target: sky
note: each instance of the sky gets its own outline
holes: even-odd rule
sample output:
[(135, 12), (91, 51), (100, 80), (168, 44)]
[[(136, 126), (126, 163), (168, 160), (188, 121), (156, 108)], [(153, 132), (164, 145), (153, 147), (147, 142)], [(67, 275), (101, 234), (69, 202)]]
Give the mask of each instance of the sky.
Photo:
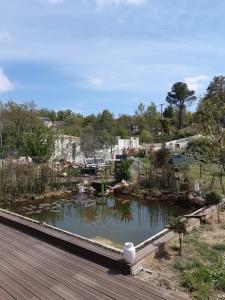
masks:
[(153, 101), (158, 105), (165, 102), (166, 95), (175, 81), (184, 81), (194, 90), (199, 97), (203, 95), (206, 88), (213, 76), (225, 74), (225, 20), (224, 16), (225, 6), (225, 0), (41, 0), (0, 0), (0, 101), (6, 101), (12, 99), (18, 102), (34, 100), (38, 107), (44, 107), (57, 110), (62, 109), (70, 109), (77, 113), (87, 114), (96, 113), (108, 108), (116, 115), (124, 113), (133, 113), (141, 101), (146, 105)]

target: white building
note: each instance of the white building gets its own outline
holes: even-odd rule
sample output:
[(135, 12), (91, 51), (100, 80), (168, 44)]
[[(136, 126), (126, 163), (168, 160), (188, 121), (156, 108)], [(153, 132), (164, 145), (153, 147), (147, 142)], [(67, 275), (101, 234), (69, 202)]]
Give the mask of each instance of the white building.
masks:
[(45, 126), (49, 128), (52, 127), (53, 123), (49, 117), (41, 117), (41, 119), (44, 125)]
[[(63, 159), (71, 162), (80, 163), (84, 163), (84, 159), (85, 155), (82, 152), (80, 148), (80, 138), (72, 136), (64, 135), (60, 135), (57, 139), (55, 143), (55, 149), (54, 154), (52, 158), (54, 160), (58, 160), (58, 161)], [(117, 140), (117, 144), (111, 148), (104, 148), (100, 150), (96, 150), (95, 156), (96, 158), (106, 160), (115, 159), (117, 155), (122, 155), (124, 150), (133, 149), (139, 149), (140, 147), (139, 141), (139, 137), (132, 137), (129, 139), (122, 139), (118, 137)]]
[[(170, 141), (165, 143), (166, 147), (171, 149), (172, 150), (181, 150), (186, 148), (189, 141), (193, 139), (194, 138), (200, 137), (202, 135), (195, 135), (197, 136), (193, 136)], [(152, 145), (154, 150), (158, 150), (161, 149), (162, 145), (162, 143), (157, 143)]]
[(55, 142), (55, 149), (53, 157), (53, 159), (58, 160), (63, 160), (61, 159), (67, 160), (71, 162), (80, 162), (83, 160), (83, 156), (81, 155), (80, 144), (80, 139), (79, 137), (64, 135), (59, 135)]
[(130, 137), (130, 139), (121, 139), (119, 136), (117, 139), (117, 145), (114, 147), (118, 147), (119, 150), (128, 149), (139, 149), (140, 147), (139, 141), (139, 137)]

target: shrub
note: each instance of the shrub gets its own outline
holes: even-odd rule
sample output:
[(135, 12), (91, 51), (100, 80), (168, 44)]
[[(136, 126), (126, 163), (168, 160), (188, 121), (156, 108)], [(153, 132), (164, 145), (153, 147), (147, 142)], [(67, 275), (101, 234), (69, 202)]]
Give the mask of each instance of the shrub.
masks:
[(133, 162), (130, 160), (125, 160), (117, 162), (116, 167), (115, 178), (116, 176), (116, 181), (119, 182), (123, 180), (130, 180), (131, 178), (130, 168)]
[(184, 235), (187, 231), (187, 228), (188, 220), (181, 217), (171, 217), (168, 222), (169, 228), (179, 235), (179, 246), (180, 244), (179, 250), (179, 254), (182, 255), (182, 247), (183, 233)]

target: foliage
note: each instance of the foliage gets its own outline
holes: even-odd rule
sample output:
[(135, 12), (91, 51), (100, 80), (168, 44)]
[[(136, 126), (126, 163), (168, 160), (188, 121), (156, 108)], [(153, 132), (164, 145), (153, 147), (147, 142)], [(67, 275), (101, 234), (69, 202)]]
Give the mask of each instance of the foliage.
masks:
[(124, 160), (116, 162), (116, 170), (115, 174), (116, 180), (117, 182), (121, 182), (123, 180), (129, 181), (131, 178), (130, 168), (133, 162), (131, 161), (133, 160)]
[(176, 233), (181, 234), (185, 234), (187, 231), (187, 226), (188, 222), (187, 219), (185, 219), (181, 217), (174, 217), (170, 218), (168, 222), (169, 228), (175, 232)]
[(47, 192), (60, 189), (64, 186), (73, 187), (73, 183), (70, 178), (79, 175), (75, 174), (70, 171), (67, 171), (68, 177), (62, 180), (59, 177), (60, 172), (58, 166), (54, 165), (44, 164), (22, 164), (14, 163), (11, 161), (7, 161), (0, 169), (0, 202), (14, 201), (17, 198), (23, 198), (23, 199), (29, 195), (37, 194), (41, 194)]
[(203, 133), (210, 136), (217, 142), (221, 142), (221, 137), (223, 133), (224, 120), (225, 102), (225, 76), (215, 76), (211, 82), (208, 87), (205, 96), (201, 100), (198, 107), (196, 114), (196, 118), (200, 128)]
[(178, 123), (178, 129), (182, 129), (183, 125), (183, 117), (186, 106), (196, 100), (196, 96), (194, 96), (195, 92), (195, 91), (189, 89), (187, 84), (183, 82), (176, 82), (172, 87), (170, 92), (168, 92), (166, 99), (166, 100), (169, 104), (170, 105), (176, 107), (178, 110), (178, 116), (179, 114)]
[(218, 155), (218, 144), (216, 143), (212, 140), (206, 137), (200, 137), (198, 138), (194, 138), (188, 142), (186, 150), (186, 152), (192, 156), (192, 157), (198, 161), (206, 162), (211, 161)]
[(222, 200), (222, 199), (221, 195), (213, 191), (211, 191), (207, 193), (205, 197), (206, 201), (206, 204), (210, 206), (211, 205), (218, 205)]
[(166, 148), (165, 144), (163, 144), (161, 149), (157, 150), (155, 153), (155, 165), (160, 168), (166, 168), (168, 165), (168, 163), (170, 155), (170, 150), (167, 148)]
[(212, 246), (202, 241), (199, 237), (199, 230), (192, 233), (185, 238), (184, 241), (186, 245), (185, 255), (181, 258), (177, 258), (173, 264), (173, 267), (180, 273), (181, 277), (181, 285), (185, 288), (190, 292), (194, 299), (214, 299), (215, 293), (216, 290), (225, 291), (225, 264), (223, 259), (224, 251), (225, 250), (224, 245), (220, 245), (216, 244)]
[(217, 211), (217, 215), (218, 223), (220, 222), (220, 218), (219, 211), (220, 210), (219, 205), (222, 201), (223, 199), (220, 194), (217, 193), (213, 191), (208, 192), (205, 196), (206, 201), (206, 205), (216, 205)]
[(96, 135), (94, 129), (91, 127), (86, 127), (82, 132), (80, 136), (80, 143), (81, 151), (83, 151), (86, 157), (93, 157), (95, 158), (97, 149), (98, 150), (101, 149), (101, 143), (99, 139), (99, 136)]
[(9, 155), (18, 156), (23, 155), (23, 137), (24, 133), (32, 132), (33, 128), (35, 128), (40, 121), (38, 118), (38, 112), (35, 108), (34, 102), (29, 102), (22, 104), (18, 104), (13, 101), (9, 101), (5, 103), (0, 103), (0, 156), (4, 157)]
[(48, 128), (43, 125), (39, 125), (34, 128), (31, 132), (24, 133), (22, 139), (23, 143), (22, 148), (23, 146), (23, 153), (27, 156), (31, 157), (34, 162), (41, 163), (46, 162), (49, 160), (53, 153), (55, 144), (55, 135), (51, 128)]
[(141, 144), (145, 143), (147, 144), (152, 142), (152, 136), (149, 131), (145, 130), (143, 130), (140, 135), (140, 142)]
[(179, 216), (180, 217), (173, 217), (169, 218), (168, 223), (168, 227), (172, 230), (179, 235), (179, 244), (180, 242), (179, 253), (181, 256), (182, 252), (182, 245), (183, 233), (184, 235), (187, 231), (188, 220), (183, 218)]

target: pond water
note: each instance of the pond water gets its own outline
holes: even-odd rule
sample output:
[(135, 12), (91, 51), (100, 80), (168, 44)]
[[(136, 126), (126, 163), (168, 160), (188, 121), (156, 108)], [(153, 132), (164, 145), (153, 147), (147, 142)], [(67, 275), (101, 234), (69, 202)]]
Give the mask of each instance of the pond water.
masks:
[(121, 248), (125, 242), (130, 241), (136, 245), (157, 233), (163, 229), (167, 223), (169, 217), (181, 215), (188, 211), (181, 207), (172, 204), (166, 205), (159, 202), (146, 202), (135, 199), (109, 197), (104, 199), (82, 195), (78, 195), (69, 199), (53, 200), (46, 202), (37, 202), (32, 201), (28, 202), (18, 202), (6, 208), (12, 211), (36, 220), (46, 222), (51, 225), (74, 233), (99, 242), (105, 244)]

